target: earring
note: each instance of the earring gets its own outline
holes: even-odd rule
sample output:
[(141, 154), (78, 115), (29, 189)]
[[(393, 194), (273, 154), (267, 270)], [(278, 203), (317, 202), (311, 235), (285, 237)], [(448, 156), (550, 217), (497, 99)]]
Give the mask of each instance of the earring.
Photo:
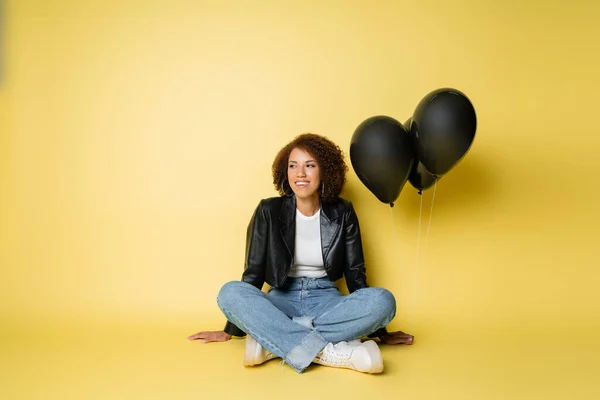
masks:
[(322, 184), (322, 196), (326, 195), (325, 194), (324, 185), (324, 181)]
[(281, 192), (282, 192), (284, 196), (290, 196), (293, 194), (287, 192), (285, 186), (284, 187), (285, 181), (284, 179), (280, 185)]

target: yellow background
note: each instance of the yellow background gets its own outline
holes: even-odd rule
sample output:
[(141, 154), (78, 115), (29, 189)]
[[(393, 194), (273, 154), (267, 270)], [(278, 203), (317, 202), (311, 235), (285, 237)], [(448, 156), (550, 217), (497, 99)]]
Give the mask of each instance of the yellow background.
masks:
[[(0, 395), (4, 399), (295, 398), (518, 399), (590, 399), (600, 395), (598, 379), (600, 323), (598, 229), (600, 131), (598, 124), (600, 9), (597, 2), (573, 0), (568, 7), (537, 1), (124, 1), (15, 0), (4, 3), (2, 80), (0, 90)], [(203, 329), (221, 329), (224, 321), (214, 300), (222, 283), (241, 277), (246, 224), (259, 199), (274, 195), (269, 171), (274, 153), (296, 134), (308, 131), (327, 135), (348, 152), (351, 135), (360, 121), (381, 113), (405, 121), (423, 96), (438, 87), (455, 87), (468, 95), (478, 112), (478, 131), (471, 151), (437, 186), (430, 231), (426, 241), (432, 190), (425, 192), (418, 269), (416, 259), (420, 197), (408, 183), (392, 212), (362, 185), (351, 168), (345, 196), (353, 201), (361, 222), (371, 285), (388, 287), (398, 298), (398, 314), (389, 329), (404, 329), (417, 335), (414, 347), (383, 347), (386, 374), (376, 376), (313, 366), (302, 376), (274, 361), (258, 368), (242, 367), (243, 339), (210, 346), (184, 340), (187, 335)]]

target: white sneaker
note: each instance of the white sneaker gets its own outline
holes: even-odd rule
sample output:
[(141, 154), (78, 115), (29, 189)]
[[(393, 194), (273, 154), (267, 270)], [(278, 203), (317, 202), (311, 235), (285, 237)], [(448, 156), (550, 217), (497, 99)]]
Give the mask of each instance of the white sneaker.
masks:
[(261, 364), (265, 362), (274, 358), (278, 358), (278, 356), (272, 353), (265, 349), (251, 336), (247, 334), (246, 341), (246, 345), (244, 357), (244, 366), (252, 366)]
[(379, 373), (383, 372), (383, 362), (380, 350), (377, 344), (372, 339), (359, 344), (354, 341), (350, 344), (346, 342), (341, 342), (336, 344), (330, 343), (315, 357), (314, 362), (319, 364), (333, 367), (353, 369), (354, 370), (367, 373)]

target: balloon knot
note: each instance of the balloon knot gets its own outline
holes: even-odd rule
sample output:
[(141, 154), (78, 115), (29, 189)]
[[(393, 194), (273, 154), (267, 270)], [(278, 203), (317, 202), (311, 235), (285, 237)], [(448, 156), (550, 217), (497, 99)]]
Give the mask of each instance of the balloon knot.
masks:
[(390, 204), (391, 209), (392, 208), (394, 207), (394, 203), (392, 201)]
[(422, 190), (419, 190), (418, 193), (420, 195), (422, 195)]

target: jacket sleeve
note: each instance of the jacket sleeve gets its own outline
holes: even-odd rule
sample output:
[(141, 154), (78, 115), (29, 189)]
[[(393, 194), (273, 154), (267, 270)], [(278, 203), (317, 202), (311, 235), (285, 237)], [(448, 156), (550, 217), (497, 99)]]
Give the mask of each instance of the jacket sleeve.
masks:
[(353, 206), (350, 202), (350, 207), (345, 213), (345, 269), (344, 273), (349, 292), (351, 293), (359, 289), (368, 287), (366, 279), (365, 266), (362, 243), (359, 223)]
[[(268, 224), (261, 201), (255, 210), (247, 229), (246, 242), (244, 271), (241, 280), (251, 284), (261, 290), (264, 283), (264, 274), (266, 262), (268, 235)], [(233, 336), (244, 336), (247, 334), (228, 320), (223, 331)]]
[[(359, 289), (368, 287), (366, 276), (364, 257), (359, 222), (352, 203), (350, 203), (349, 209), (345, 214), (345, 222), (346, 230), (345, 235), (346, 257), (345, 274), (346, 282), (349, 292), (351, 293)], [(380, 337), (388, 333), (385, 327), (369, 335), (369, 337)]]

